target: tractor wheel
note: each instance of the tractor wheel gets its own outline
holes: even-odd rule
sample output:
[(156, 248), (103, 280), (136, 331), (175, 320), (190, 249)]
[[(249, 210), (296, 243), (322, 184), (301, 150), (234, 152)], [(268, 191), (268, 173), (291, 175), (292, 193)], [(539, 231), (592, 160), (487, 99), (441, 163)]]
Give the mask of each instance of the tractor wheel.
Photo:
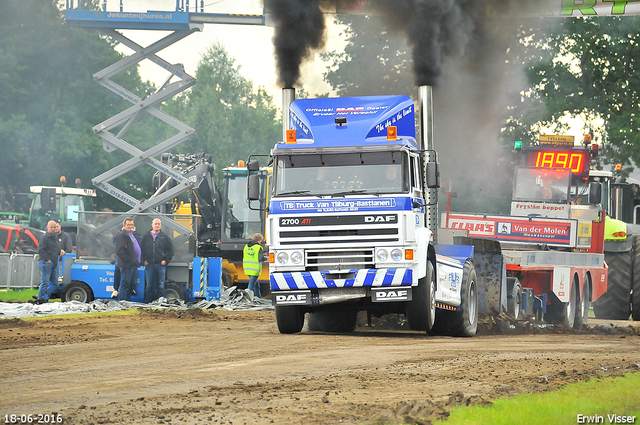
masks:
[(61, 294), (61, 300), (64, 302), (76, 301), (86, 303), (88, 303), (94, 300), (94, 296), (93, 292), (90, 287), (83, 282), (76, 281), (72, 281), (71, 283), (65, 286)]
[(430, 331), (435, 323), (436, 317), (435, 296), (436, 288), (434, 267), (432, 261), (427, 261), (427, 273), (425, 277), (419, 280), (418, 286), (413, 288), (412, 300), (406, 305), (406, 315), (410, 329), (422, 331)]
[(633, 278), (631, 286), (632, 293), (631, 296), (631, 301), (632, 319), (635, 321), (640, 321), (640, 236), (634, 238), (634, 253), (633, 274)]
[(584, 283), (582, 292), (576, 313), (576, 318), (574, 326), (577, 329), (587, 325), (588, 319), (589, 308), (591, 303), (591, 281), (589, 277), (586, 277)]
[(186, 293), (183, 287), (179, 283), (173, 282), (165, 282), (165, 297), (168, 299), (174, 299), (186, 302), (187, 298)]
[[(607, 292), (594, 301), (594, 311), (596, 319), (622, 320), (627, 320), (631, 312), (630, 303), (630, 296), (632, 275), (634, 260), (634, 249), (623, 252), (605, 252), (605, 260), (609, 268), (607, 288)], [(640, 255), (640, 251), (635, 250), (636, 256)], [(635, 237), (634, 245), (636, 245), (637, 237)]]
[(466, 261), (464, 265), (463, 279), (461, 285), (461, 302), (459, 311), (439, 310), (438, 309), (434, 326), (430, 333), (431, 334), (447, 335), (461, 337), (470, 337), (476, 334), (478, 322), (478, 307), (477, 284), (477, 278), (475, 269), (473, 265), (470, 261)]
[(517, 278), (507, 278), (507, 312), (517, 320), (521, 318), (522, 312), (522, 292), (523, 294), (522, 286)]
[(309, 331), (314, 331), (338, 333), (348, 333), (353, 332), (356, 326), (357, 318), (357, 311), (324, 311), (310, 313), (307, 322)]
[(300, 332), (304, 325), (304, 312), (300, 306), (276, 306), (275, 309), (277, 325), (280, 333), (285, 334), (291, 334)]

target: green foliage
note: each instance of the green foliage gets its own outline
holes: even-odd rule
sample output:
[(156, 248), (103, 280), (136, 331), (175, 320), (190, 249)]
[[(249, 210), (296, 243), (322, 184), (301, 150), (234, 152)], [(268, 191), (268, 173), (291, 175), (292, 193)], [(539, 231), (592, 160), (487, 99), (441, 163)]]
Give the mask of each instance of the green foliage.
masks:
[(195, 129), (198, 137), (180, 148), (181, 151), (212, 153), (220, 178), (222, 168), (246, 159), (252, 154), (268, 154), (271, 148), (282, 138), (276, 118), (276, 109), (271, 98), (261, 86), (254, 90), (253, 84), (240, 74), (240, 69), (221, 44), (214, 44), (207, 49), (198, 65), (196, 76), (198, 82), (194, 87), (166, 105), (165, 111), (177, 117)]
[(352, 15), (337, 15), (336, 24), (346, 25), (344, 35), (349, 41), (343, 52), (331, 52), (322, 55), (322, 59), (330, 64), (324, 78), (340, 96), (408, 94), (416, 91), (411, 70), (412, 62), (407, 42), (396, 33), (392, 33), (389, 28), (380, 24), (378, 20), (370, 16)]
[(501, 398), (494, 401), (491, 407), (476, 406), (472, 407), (459, 407), (452, 410), (449, 419), (435, 423), (480, 425), (484, 424), (501, 425), (520, 423), (533, 425), (538, 424), (564, 424), (587, 423), (586, 419), (578, 423), (578, 415), (603, 417), (599, 423), (612, 423), (606, 415), (635, 416), (637, 421), (640, 416), (640, 402), (637, 396), (637, 390), (640, 386), (640, 373), (632, 373), (619, 378), (591, 379), (591, 381), (567, 385), (558, 391), (539, 394), (524, 394), (511, 398)]
[[(591, 128), (602, 138), (604, 163), (621, 163), (630, 168), (632, 163), (640, 164), (640, 78), (640, 56), (637, 51), (640, 40), (640, 17), (629, 16), (620, 18), (569, 19), (542, 21), (523, 30), (521, 39), (523, 48), (517, 59), (526, 66), (526, 72), (531, 88), (524, 95), (521, 103), (515, 105), (506, 128), (512, 139), (534, 140), (541, 125), (563, 129), (558, 120), (567, 113), (573, 117), (581, 115), (586, 120), (585, 133)], [(600, 128), (596, 122), (588, 122), (595, 117), (603, 119), (605, 124)]]
[[(93, 134), (91, 127), (131, 105), (95, 83), (92, 74), (118, 60), (121, 56), (114, 48), (114, 43), (94, 30), (70, 28), (65, 22), (61, 13), (52, 1), (24, 0), (0, 2), (0, 58), (3, 65), (0, 69), (0, 151), (0, 186), (13, 193), (28, 191), (28, 187), (35, 184), (56, 185), (61, 175), (65, 175), (70, 183), (80, 177), (86, 188), (92, 178), (116, 163), (116, 159), (109, 157), (103, 152), (101, 140)], [(119, 76), (118, 82), (125, 85), (142, 97), (153, 88), (141, 82), (137, 69), (133, 68)]]

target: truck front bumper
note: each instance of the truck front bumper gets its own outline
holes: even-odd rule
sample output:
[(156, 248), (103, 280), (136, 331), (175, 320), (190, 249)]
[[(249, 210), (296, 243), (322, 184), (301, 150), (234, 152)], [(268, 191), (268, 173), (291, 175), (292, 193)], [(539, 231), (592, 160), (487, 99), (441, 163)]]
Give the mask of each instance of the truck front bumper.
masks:
[(413, 270), (409, 268), (391, 268), (389, 269), (370, 269), (352, 270), (346, 273), (342, 273), (341, 276), (348, 276), (345, 278), (333, 278), (337, 275), (325, 271), (272, 273), (270, 276), (271, 291), (335, 288), (389, 287), (390, 286), (401, 286), (406, 285), (411, 286), (413, 283)]

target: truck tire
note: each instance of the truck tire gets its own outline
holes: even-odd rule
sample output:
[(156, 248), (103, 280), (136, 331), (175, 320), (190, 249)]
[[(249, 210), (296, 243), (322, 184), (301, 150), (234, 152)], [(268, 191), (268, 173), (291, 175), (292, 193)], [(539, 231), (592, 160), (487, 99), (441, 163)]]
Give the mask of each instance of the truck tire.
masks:
[(413, 288), (412, 301), (408, 302), (405, 311), (410, 329), (421, 331), (430, 331), (434, 325), (436, 318), (435, 296), (436, 288), (434, 267), (432, 261), (427, 261), (427, 273), (425, 277), (419, 280), (418, 286)]
[(165, 297), (168, 299), (176, 299), (185, 302), (187, 301), (186, 293), (183, 287), (179, 283), (173, 282), (165, 282)]
[(477, 331), (478, 317), (477, 278), (475, 268), (471, 262), (467, 260), (464, 265), (463, 279), (461, 285), (461, 299), (460, 310), (456, 311), (442, 310), (437, 311), (435, 323), (431, 333), (432, 334), (446, 335), (460, 337), (470, 337), (475, 335)]
[(576, 277), (575, 279), (574, 277), (571, 289), (570, 297), (568, 302), (557, 302), (547, 307), (547, 317), (550, 323), (561, 325), (568, 328), (573, 328), (576, 322), (578, 302), (578, 295), (579, 285)]
[(64, 302), (76, 301), (86, 303), (88, 303), (94, 300), (94, 296), (93, 292), (89, 286), (83, 282), (77, 281), (73, 281), (69, 284), (64, 286), (61, 295), (61, 300)]
[(522, 286), (517, 278), (507, 278), (507, 312), (517, 320), (521, 319), (522, 313), (522, 292), (523, 294)]
[[(596, 319), (621, 320), (627, 320), (631, 314), (630, 301), (631, 284), (633, 269), (634, 257), (640, 255), (639, 251), (633, 249), (629, 251), (619, 252), (605, 252), (605, 260), (609, 268), (607, 287), (607, 292), (594, 301), (594, 311)], [(634, 246), (639, 237), (635, 237)]]
[(591, 301), (591, 281), (588, 275), (585, 279), (582, 292), (576, 313), (576, 318), (574, 326), (577, 329), (587, 325), (588, 319), (589, 310)]
[(318, 312), (310, 313), (307, 319), (307, 323), (309, 331), (331, 332), (338, 333), (348, 333), (353, 332), (356, 326), (357, 318), (357, 311), (326, 311), (324, 312)]
[(280, 333), (285, 334), (291, 334), (300, 332), (304, 325), (304, 312), (300, 306), (276, 306), (275, 309), (277, 326)]

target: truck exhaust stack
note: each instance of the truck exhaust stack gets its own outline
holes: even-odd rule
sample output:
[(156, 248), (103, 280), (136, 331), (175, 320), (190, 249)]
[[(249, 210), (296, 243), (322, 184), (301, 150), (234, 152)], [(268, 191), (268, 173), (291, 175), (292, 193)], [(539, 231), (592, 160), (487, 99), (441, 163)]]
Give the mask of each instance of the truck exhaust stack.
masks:
[(296, 94), (295, 88), (282, 88), (282, 113), (283, 133), (282, 140), (284, 143), (287, 139), (286, 132), (289, 128), (289, 110), (291, 103), (295, 100)]
[(421, 133), (419, 143), (421, 150), (434, 150), (433, 141), (433, 115), (432, 92), (432, 86), (418, 86), (418, 97), (420, 112), (419, 116)]

